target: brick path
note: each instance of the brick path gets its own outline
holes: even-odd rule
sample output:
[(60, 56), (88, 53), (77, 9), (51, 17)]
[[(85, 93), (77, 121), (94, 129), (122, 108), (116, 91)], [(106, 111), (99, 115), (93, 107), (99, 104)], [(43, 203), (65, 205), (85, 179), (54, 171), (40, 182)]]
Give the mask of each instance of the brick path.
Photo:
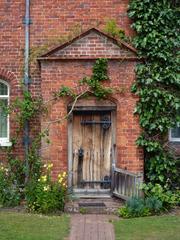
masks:
[(71, 228), (69, 240), (113, 240), (115, 239), (114, 230), (112, 223), (109, 222), (109, 220), (113, 220), (117, 218), (115, 216), (105, 215), (88, 214), (90, 215), (73, 214), (75, 215), (71, 215)]

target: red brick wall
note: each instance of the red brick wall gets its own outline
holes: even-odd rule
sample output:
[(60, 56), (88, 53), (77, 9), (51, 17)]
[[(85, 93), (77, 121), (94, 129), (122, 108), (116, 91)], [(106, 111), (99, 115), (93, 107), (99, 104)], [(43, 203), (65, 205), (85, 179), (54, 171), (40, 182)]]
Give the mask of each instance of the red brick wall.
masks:
[[(3, 69), (5, 68), (0, 68), (0, 79), (2, 79), (7, 82), (10, 87), (10, 102), (13, 102), (17, 97), (21, 98), (22, 96), (22, 94), (18, 79), (14, 73), (10, 71)], [(14, 153), (16, 156), (17, 154), (19, 158), (23, 159), (22, 139), (22, 134), (20, 133), (16, 148), (14, 149)], [(16, 131), (18, 126), (15, 120), (15, 115), (13, 112), (10, 117), (10, 136), (15, 136)], [(5, 155), (4, 151), (6, 147), (2, 148), (1, 146), (0, 148), (0, 161), (2, 161), (4, 160), (6, 155)]]
[[(128, 0), (103, 0), (99, 1), (85, 0), (78, 0), (74, 1), (70, 0), (49, 0), (35, 0), (31, 2), (31, 15), (32, 23), (30, 26), (30, 47), (38, 47), (49, 42), (53, 42), (58, 38), (70, 33), (74, 31), (75, 25), (79, 24), (83, 30), (93, 27), (103, 29), (107, 19), (115, 19), (120, 27), (124, 29), (127, 35), (132, 35), (133, 33), (130, 27), (130, 21), (127, 15)], [(109, 65), (110, 85), (124, 87), (126, 90), (124, 94), (119, 94), (113, 96), (117, 103), (117, 122), (120, 122), (117, 128), (117, 150), (118, 166), (133, 171), (143, 171), (143, 156), (142, 151), (135, 146), (135, 141), (140, 131), (137, 118), (133, 116), (134, 107), (137, 99), (130, 93), (130, 87), (135, 78), (134, 71), (135, 62), (131, 61), (126, 61), (110, 60)], [(20, 83), (23, 77), (24, 26), (22, 22), (25, 12), (25, 0), (9, 1), (5, 1), (0, 1), (0, 27), (1, 31), (0, 38), (0, 47), (1, 51), (0, 66), (1, 70), (0, 77), (9, 82), (11, 86), (11, 100), (17, 95), (21, 96)], [(72, 86), (76, 86), (78, 81), (84, 76), (91, 75), (93, 60), (73, 61), (50, 62), (43, 62), (41, 67), (36, 63), (31, 65), (31, 71), (32, 83), (30, 87), (32, 93), (36, 96), (43, 94), (44, 99), (50, 98), (53, 91), (57, 90), (61, 84)], [(51, 142), (50, 146), (43, 146), (42, 151), (46, 160), (52, 160), (54, 164), (54, 174), (63, 169), (67, 169), (67, 124), (65, 121), (63, 125), (56, 124), (51, 128), (50, 133)], [(50, 115), (50, 120), (66, 114), (67, 101), (60, 101), (53, 106)], [(100, 49), (95, 48), (93, 55), (98, 51), (103, 51), (97, 56), (105, 56), (101, 45), (97, 47)], [(16, 150), (22, 158), (23, 150), (20, 144)], [(12, 121), (11, 126), (11, 137), (13, 136), (13, 132), (16, 127)], [(119, 49), (118, 55), (123, 53)], [(11, 74), (15, 80), (12, 81)], [(125, 54), (130, 54), (127, 50)], [(118, 50), (116, 49), (116, 55)]]
[(109, 37), (106, 35), (104, 35), (100, 32), (95, 29), (91, 29), (83, 34), (82, 34), (77, 38), (71, 42), (71, 41), (67, 44), (61, 45), (64, 47), (59, 49), (51, 51), (47, 56), (54, 57), (69, 58), (67, 59), (74, 58), (98, 58), (102, 58), (100, 57), (109, 58), (121, 58), (136, 57), (136, 54), (128, 48), (128, 44), (127, 46), (120, 43), (117, 46), (117, 42), (114, 39)]
[[(117, 122), (116, 137), (117, 159), (117, 166), (134, 172), (143, 172), (143, 151), (135, 146), (135, 141), (139, 135), (140, 131), (138, 120), (133, 114), (134, 109), (137, 99), (131, 94), (130, 89), (135, 77), (134, 68), (136, 63), (132, 61), (125, 61), (121, 62), (117, 60), (109, 60), (108, 67), (108, 72), (110, 79), (108, 83), (112, 88), (117, 86), (121, 89), (124, 89), (124, 92), (115, 94), (112, 97), (115, 101), (117, 105)], [(41, 68), (42, 90), (43, 97), (45, 101), (51, 98), (52, 94), (64, 84), (68, 86), (76, 88), (79, 80), (80, 80), (85, 76), (90, 76), (92, 72), (92, 68), (94, 61), (90, 60), (80, 60), (82, 61), (72, 60), (67, 61), (60, 60), (62, 61), (43, 61)], [(42, 150), (44, 157), (47, 161), (53, 161), (54, 165), (54, 174), (57, 175), (60, 169), (67, 170), (67, 120), (62, 124), (52, 124), (50, 128), (50, 138), (53, 141), (48, 145), (44, 146)], [(43, 126), (46, 126), (48, 122), (66, 115), (67, 111), (68, 99), (62, 99), (54, 104), (50, 109), (49, 116), (43, 119)]]

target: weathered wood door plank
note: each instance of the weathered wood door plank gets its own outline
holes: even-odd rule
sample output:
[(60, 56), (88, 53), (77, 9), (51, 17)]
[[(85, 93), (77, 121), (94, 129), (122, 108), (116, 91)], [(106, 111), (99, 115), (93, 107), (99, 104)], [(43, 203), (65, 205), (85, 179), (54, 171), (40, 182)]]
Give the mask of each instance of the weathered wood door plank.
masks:
[[(93, 188), (97, 189), (101, 188), (101, 183), (93, 183), (95, 181), (99, 181), (103, 180), (105, 176), (110, 176), (111, 172), (111, 156), (112, 134), (112, 127), (105, 129), (102, 126), (102, 124), (80, 124), (85, 121), (100, 122), (102, 119), (102, 112), (91, 112), (85, 113), (74, 113), (73, 120), (73, 161), (72, 166), (73, 164), (73, 188)], [(83, 157), (80, 157), (79, 154), (80, 148), (83, 152)], [(90, 183), (82, 184), (82, 180), (92, 182)], [(109, 112), (105, 114), (111, 119), (111, 113)]]

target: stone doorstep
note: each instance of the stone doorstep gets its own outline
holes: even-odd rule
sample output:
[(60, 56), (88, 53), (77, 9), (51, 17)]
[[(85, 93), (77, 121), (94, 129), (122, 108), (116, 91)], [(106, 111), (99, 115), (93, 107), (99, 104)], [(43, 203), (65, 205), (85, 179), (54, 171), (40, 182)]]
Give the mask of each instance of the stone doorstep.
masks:
[[(65, 205), (65, 212), (69, 213), (73, 213), (92, 214), (116, 214), (118, 208), (122, 207), (124, 203), (124, 201), (113, 197), (108, 199), (104, 198), (98, 199), (100, 198), (91, 198), (85, 199), (87, 198), (81, 198), (74, 200), (68, 201)], [(84, 203), (86, 204), (91, 203), (91, 205), (89, 206), (79, 206), (79, 203)], [(98, 206), (100, 202), (104, 204), (104, 206)], [(97, 207), (96, 205), (97, 202)]]

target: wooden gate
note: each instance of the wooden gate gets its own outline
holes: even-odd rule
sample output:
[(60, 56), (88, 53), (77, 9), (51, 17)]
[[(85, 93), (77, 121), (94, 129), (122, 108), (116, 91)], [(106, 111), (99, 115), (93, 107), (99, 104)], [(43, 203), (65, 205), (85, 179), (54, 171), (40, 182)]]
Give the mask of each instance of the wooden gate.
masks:
[(110, 189), (111, 183), (111, 171), (112, 163), (111, 159), (112, 139), (112, 119), (110, 111), (79, 111), (73, 113), (72, 130), (72, 185), (74, 189), (82, 189), (86, 190), (95, 189)]

